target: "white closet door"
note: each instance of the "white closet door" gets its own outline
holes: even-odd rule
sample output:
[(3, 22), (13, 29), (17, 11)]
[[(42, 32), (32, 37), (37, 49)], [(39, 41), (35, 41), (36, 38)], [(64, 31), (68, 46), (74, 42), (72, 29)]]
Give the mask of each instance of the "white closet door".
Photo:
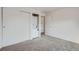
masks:
[(7, 8), (3, 8), (3, 17), (4, 15), (3, 22), (3, 46), (6, 46), (14, 44), (20, 42), (27, 40), (29, 40), (29, 38), (30, 32), (29, 34), (30, 30), (30, 23), (29, 22), (30, 18), (30, 14), (28, 13), (21, 12), (21, 9), (17, 8), (13, 8), (9, 7)]

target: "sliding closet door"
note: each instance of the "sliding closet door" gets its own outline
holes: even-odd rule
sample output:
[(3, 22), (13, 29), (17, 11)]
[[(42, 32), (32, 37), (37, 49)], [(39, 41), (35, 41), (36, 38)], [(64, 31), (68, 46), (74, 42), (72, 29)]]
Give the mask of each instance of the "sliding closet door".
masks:
[(30, 19), (30, 14), (29, 13), (21, 12), (21, 8), (14, 8), (8, 7), (10, 8), (3, 8), (3, 17), (4, 15), (3, 22), (3, 45), (6, 46), (10, 45), (21, 42), (27, 40), (29, 40), (30, 32), (29, 34), (30, 30), (30, 21), (29, 23)]

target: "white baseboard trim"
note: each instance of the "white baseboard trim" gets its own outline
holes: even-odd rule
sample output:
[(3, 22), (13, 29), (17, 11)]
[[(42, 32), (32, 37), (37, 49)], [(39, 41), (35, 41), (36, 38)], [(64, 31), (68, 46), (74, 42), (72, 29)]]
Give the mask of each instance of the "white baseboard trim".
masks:
[(46, 35), (51, 37), (55, 37), (60, 39), (68, 41), (79, 44), (79, 41), (76, 41), (65, 39), (64, 38), (53, 35), (45, 34)]
[[(4, 42), (2, 48), (5, 47), (17, 44), (28, 40), (21, 40), (19, 41), (7, 44), (4, 44)], [(28, 39), (31, 40), (33, 39)]]

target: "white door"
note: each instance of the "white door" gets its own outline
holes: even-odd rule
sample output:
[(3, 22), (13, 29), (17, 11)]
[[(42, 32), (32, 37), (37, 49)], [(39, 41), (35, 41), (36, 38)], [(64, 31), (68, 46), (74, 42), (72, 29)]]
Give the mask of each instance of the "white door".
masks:
[(30, 20), (29, 17), (30, 19), (30, 14), (22, 12), (21, 13), (21, 9), (17, 8), (13, 8), (9, 7), (10, 8), (3, 8), (3, 17), (4, 15), (3, 22), (3, 46), (7, 46), (10, 45), (21, 42), (27, 40), (29, 40), (29, 34), (30, 36), (29, 31), (30, 31), (29, 26), (30, 28), (29, 23), (30, 25), (29, 20)]
[(32, 38), (35, 38), (39, 36), (39, 21), (38, 16), (33, 16), (32, 14)]

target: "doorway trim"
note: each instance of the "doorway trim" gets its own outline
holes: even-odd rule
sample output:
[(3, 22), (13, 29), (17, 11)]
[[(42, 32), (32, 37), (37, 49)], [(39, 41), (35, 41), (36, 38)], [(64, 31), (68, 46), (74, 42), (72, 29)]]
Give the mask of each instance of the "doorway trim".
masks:
[[(44, 33), (43, 33), (45, 36), (45, 17), (46, 16), (41, 16), (41, 21), (42, 19), (42, 17), (44, 17), (44, 24), (43, 29), (44, 27)], [(42, 36), (42, 31), (41, 34)]]

